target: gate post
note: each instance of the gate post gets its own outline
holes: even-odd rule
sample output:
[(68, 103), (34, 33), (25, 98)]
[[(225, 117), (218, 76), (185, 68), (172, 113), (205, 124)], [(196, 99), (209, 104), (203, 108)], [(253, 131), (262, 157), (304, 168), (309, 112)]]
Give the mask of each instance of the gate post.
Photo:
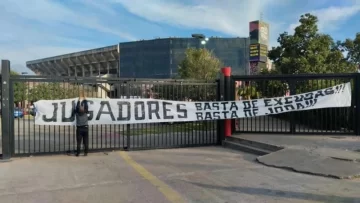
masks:
[[(217, 80), (217, 101), (224, 101), (224, 78), (223, 74), (219, 74), (219, 80)], [(217, 144), (220, 145), (221, 145), (223, 140), (224, 140), (224, 120), (218, 120), (216, 121), (217, 125)]]
[[(126, 147), (124, 147), (125, 152), (126, 151), (129, 151), (130, 149), (131, 144), (129, 143), (131, 142), (130, 137), (130, 132), (131, 124), (126, 124)], [(131, 91), (130, 88), (130, 84), (131, 86), (130, 82), (126, 82), (124, 83), (125, 85), (125, 94), (127, 99), (130, 99), (131, 94), (130, 91)]]
[(353, 94), (355, 102), (353, 103), (354, 111), (355, 111), (353, 115), (354, 120), (353, 122), (355, 135), (359, 136), (360, 134), (360, 73), (356, 73), (354, 79), (354, 90)]
[[(295, 115), (296, 112), (291, 112), (289, 113), (290, 115), (290, 134), (296, 134), (296, 130)], [(296, 94), (296, 85), (295, 81), (290, 79), (291, 80), (287, 81), (289, 86), (290, 93), (290, 97), (291, 96)]]
[(10, 65), (10, 61), (8, 60), (2, 60), (1, 63), (1, 115), (1, 119), (2, 131), (1, 129), (2, 137), (2, 159), (7, 160), (11, 158), (13, 145), (12, 147), (12, 145), (10, 132), (10, 104), (9, 99), (10, 101), (9, 95), (10, 97), (9, 87)]
[[(221, 69), (221, 70), (224, 76), (224, 81), (225, 85), (224, 86), (225, 88), (224, 101), (230, 101), (231, 99), (231, 67), (225, 67)], [(225, 119), (224, 122), (224, 136), (226, 137), (230, 137), (232, 134), (232, 130), (231, 119)]]

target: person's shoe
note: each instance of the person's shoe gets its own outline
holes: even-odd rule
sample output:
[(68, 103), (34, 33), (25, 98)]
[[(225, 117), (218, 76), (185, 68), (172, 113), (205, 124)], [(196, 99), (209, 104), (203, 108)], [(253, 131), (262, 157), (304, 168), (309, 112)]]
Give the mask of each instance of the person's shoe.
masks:
[(84, 153), (84, 156), (87, 156), (87, 153)]
[(74, 156), (78, 157), (79, 155), (79, 153), (75, 153), (77, 154)]

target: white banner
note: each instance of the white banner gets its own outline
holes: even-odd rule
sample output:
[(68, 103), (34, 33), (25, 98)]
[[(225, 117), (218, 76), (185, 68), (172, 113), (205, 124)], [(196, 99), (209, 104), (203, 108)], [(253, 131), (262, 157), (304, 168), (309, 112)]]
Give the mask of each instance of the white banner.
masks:
[[(351, 83), (346, 83), (332, 87), (307, 93), (283, 97), (238, 101), (193, 102), (176, 101), (149, 99), (109, 99), (87, 98), (89, 105), (89, 125), (112, 124), (125, 124), (146, 123), (169, 122), (197, 121), (208, 120), (231, 119), (268, 115), (296, 111), (325, 108), (340, 107), (347, 107), (351, 106)], [(35, 103), (36, 110), (35, 125), (75, 125), (75, 118), (73, 110), (78, 99), (66, 99), (62, 100), (41, 100)]]

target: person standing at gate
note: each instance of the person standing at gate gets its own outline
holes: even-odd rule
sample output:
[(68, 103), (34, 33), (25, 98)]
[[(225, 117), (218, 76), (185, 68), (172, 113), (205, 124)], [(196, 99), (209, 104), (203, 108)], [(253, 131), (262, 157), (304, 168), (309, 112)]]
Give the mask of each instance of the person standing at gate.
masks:
[(89, 137), (88, 132), (89, 132), (88, 125), (88, 102), (86, 99), (83, 91), (80, 91), (79, 97), (78, 101), (74, 110), (76, 121), (76, 135), (77, 147), (76, 156), (80, 155), (81, 145), (82, 141), (84, 145), (84, 156), (87, 156), (88, 150), (89, 141)]

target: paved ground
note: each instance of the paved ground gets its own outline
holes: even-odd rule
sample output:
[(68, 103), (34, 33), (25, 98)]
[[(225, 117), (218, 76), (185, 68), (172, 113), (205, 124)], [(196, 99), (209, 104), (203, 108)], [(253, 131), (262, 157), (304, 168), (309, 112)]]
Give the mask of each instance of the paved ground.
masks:
[(264, 166), (255, 162), (255, 156), (218, 147), (196, 148), (124, 152), (119, 152), (91, 154), (87, 157), (59, 156), (49, 156), (15, 159), (11, 162), (0, 163), (0, 202), (13, 203), (32, 203), (47, 202), (56, 203), (61, 202), (92, 203), (104, 202), (102, 203), (131, 202), (137, 203), (148, 202), (160, 203), (165, 202), (207, 202), (237, 203), (246, 202), (254, 203), (291, 202), (360, 202), (360, 181), (339, 180), (295, 173), (284, 170)]
[(235, 137), (261, 142), (285, 148), (285, 149), (257, 158), (258, 161), (268, 166), (290, 169), (295, 171), (339, 178), (355, 178), (360, 176), (360, 154), (359, 150), (360, 146), (360, 138), (352, 136), (303, 136), (281, 135), (273, 135), (259, 134), (255, 135), (245, 134), (235, 135)]
[(317, 175), (342, 179), (350, 179), (360, 177), (360, 165), (358, 162), (348, 161), (337, 159), (330, 157), (326, 154), (313, 153), (309, 150), (299, 149), (286, 148), (257, 158), (258, 161), (268, 166), (272, 166), (282, 168), (290, 169), (299, 172), (312, 174)]

